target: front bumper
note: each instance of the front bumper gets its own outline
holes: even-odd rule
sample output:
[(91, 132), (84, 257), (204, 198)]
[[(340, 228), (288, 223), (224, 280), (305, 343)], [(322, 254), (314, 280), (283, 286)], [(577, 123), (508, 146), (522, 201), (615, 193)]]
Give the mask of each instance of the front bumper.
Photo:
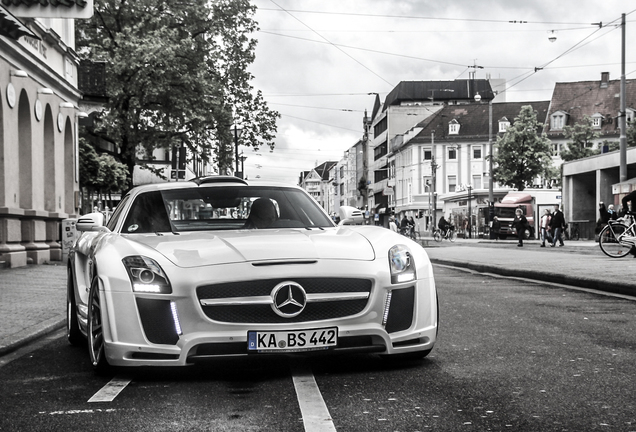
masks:
[(125, 280), (100, 278), (106, 355), (109, 364), (116, 366), (178, 366), (221, 357), (271, 354), (247, 354), (247, 334), (249, 330), (271, 331), (311, 329), (334, 326), (338, 328), (338, 346), (329, 350), (307, 352), (302, 354), (316, 355), (340, 353), (363, 352), (386, 354), (399, 354), (432, 349), (437, 333), (437, 308), (435, 283), (430, 262), (418, 270), (418, 280), (391, 285), (389, 272), (377, 272), (378, 262), (336, 262), (317, 262), (309, 266), (279, 266), (258, 269), (258, 276), (250, 264), (225, 265), (222, 274), (235, 276), (225, 278), (228, 283), (254, 279), (249, 277), (251, 271), (254, 277), (291, 280), (307, 278), (309, 269), (315, 277), (327, 274), (331, 277), (364, 278), (372, 280), (368, 300), (358, 313), (337, 318), (307, 320), (298, 319), (280, 322), (221, 322), (213, 320), (206, 314), (196, 293), (196, 288), (191, 281), (217, 281), (219, 273), (217, 268), (189, 269), (186, 274), (178, 269), (168, 269), (174, 292), (168, 295), (135, 294), (124, 288)]

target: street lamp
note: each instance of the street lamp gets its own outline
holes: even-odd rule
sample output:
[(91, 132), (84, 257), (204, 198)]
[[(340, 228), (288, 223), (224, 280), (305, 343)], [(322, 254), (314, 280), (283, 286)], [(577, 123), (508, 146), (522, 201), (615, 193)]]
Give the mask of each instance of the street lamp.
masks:
[(247, 158), (242, 152), (239, 157), (239, 158), (241, 162), (241, 174), (240, 178), (241, 178), (245, 179), (244, 164), (244, 163)]
[[(489, 207), (489, 217), (488, 223), (494, 215), (490, 213), (494, 211), (494, 199), (493, 166), (493, 151), (492, 128), (493, 121), (492, 119), (493, 115), (492, 111), (493, 97), (488, 101), (489, 107), (488, 137), (489, 155), (489, 189), (488, 193)], [(480, 102), (481, 96), (477, 92), (474, 97), (476, 102)], [(493, 92), (493, 94), (497, 94), (497, 92)]]
[(468, 183), (467, 187), (468, 195), (468, 233), (469, 239), (472, 238), (472, 229), (471, 224), (472, 226), (471, 198), (472, 198), (471, 194), (472, 190), (472, 185)]
[(239, 170), (239, 151), (238, 146), (239, 148), (238, 140), (243, 130), (243, 129), (238, 127), (236, 123), (234, 123), (234, 134), (235, 156), (235, 176), (242, 178), (242, 173), (238, 176)]

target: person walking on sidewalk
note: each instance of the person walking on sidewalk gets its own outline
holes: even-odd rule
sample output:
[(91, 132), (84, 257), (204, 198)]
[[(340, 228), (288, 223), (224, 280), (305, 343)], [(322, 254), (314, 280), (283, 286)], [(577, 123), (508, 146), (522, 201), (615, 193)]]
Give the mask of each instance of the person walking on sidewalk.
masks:
[(392, 215), (389, 219), (389, 229), (392, 231), (397, 233), (398, 231), (397, 225), (393, 216)]
[(551, 220), (549, 225), (551, 229), (553, 237), (551, 247), (555, 247), (557, 240), (560, 242), (559, 247), (565, 246), (562, 237), (562, 231), (565, 225), (565, 221), (563, 213), (559, 210), (559, 206), (555, 205)]
[(490, 233), (491, 233), (490, 238), (492, 239), (494, 238), (497, 242), (500, 234), (501, 224), (497, 216), (494, 216), (491, 224), (491, 228)]
[(527, 226), (528, 226), (527, 218), (523, 215), (523, 211), (519, 208), (515, 210), (515, 217), (513, 221), (513, 227), (516, 229), (518, 237), (518, 247), (523, 247), (523, 240)]
[(551, 215), (549, 209), (545, 209), (543, 214), (540, 220), (540, 225), (541, 247), (545, 247), (546, 238), (548, 238), (548, 241), (551, 242), (551, 238), (549, 236), (550, 225)]

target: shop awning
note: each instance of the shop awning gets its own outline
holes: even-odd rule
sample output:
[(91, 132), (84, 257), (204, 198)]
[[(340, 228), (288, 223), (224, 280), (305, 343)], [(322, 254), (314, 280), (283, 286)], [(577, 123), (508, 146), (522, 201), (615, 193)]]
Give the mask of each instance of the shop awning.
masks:
[(16, 40), (23, 36), (27, 36), (32, 38), (41, 39), (19, 20), (6, 9), (2, 6), (0, 6), (0, 35)]

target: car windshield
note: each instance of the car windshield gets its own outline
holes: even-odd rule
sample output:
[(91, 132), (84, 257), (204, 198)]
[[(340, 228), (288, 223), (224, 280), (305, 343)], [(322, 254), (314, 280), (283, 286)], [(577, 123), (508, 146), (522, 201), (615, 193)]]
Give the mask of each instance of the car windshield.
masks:
[(259, 229), (333, 227), (333, 223), (310, 197), (300, 190), (281, 187), (239, 186), (208, 187), (202, 186), (197, 188), (181, 188), (143, 193), (136, 197), (131, 207), (122, 229), (123, 233), (179, 232), (210, 230)]
[[(508, 207), (495, 207), (495, 216), (496, 216), (500, 218), (515, 218), (515, 213), (517, 209), (518, 208)], [(520, 207), (523, 213), (525, 214), (525, 209), (522, 207)]]

